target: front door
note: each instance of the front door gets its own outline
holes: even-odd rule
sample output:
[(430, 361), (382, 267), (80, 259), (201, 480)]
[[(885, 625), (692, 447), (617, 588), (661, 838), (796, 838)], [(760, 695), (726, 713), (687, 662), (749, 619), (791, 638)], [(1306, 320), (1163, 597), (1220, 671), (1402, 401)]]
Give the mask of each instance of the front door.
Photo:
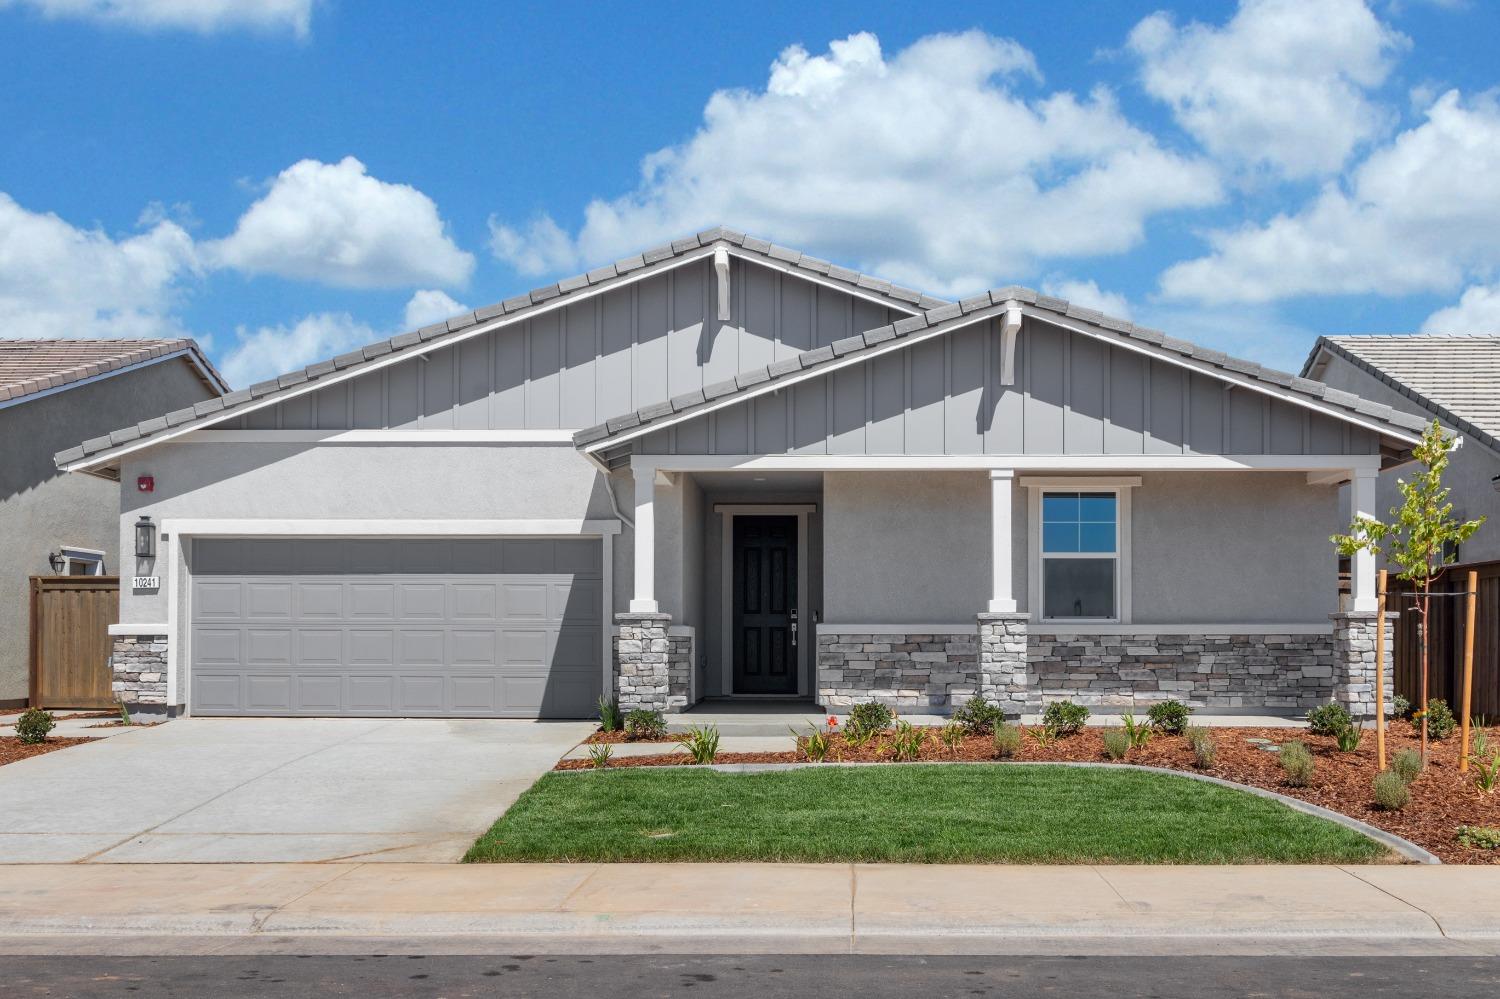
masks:
[(733, 519), (733, 662), (734, 693), (740, 695), (796, 694), (798, 678), (797, 591), (797, 516), (738, 516)]

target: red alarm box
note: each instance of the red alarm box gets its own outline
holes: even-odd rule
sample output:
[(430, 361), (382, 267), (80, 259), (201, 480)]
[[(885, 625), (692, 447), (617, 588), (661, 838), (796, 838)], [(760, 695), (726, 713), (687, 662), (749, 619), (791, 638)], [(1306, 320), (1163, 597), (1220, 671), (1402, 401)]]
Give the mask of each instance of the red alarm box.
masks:
[(154, 491), (154, 476), (144, 475), (137, 478), (137, 488), (139, 492), (146, 493), (150, 493)]

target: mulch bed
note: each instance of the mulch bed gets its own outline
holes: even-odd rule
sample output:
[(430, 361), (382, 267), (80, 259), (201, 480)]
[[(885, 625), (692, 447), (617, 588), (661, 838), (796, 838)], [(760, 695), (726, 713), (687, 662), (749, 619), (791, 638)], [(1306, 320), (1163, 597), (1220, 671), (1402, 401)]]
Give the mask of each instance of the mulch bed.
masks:
[[(1411, 803), (1401, 812), (1388, 812), (1375, 807), (1370, 783), (1377, 771), (1374, 730), (1368, 731), (1360, 748), (1352, 753), (1340, 753), (1333, 737), (1315, 736), (1299, 729), (1214, 728), (1219, 750), (1213, 767), (1198, 771), (1185, 737), (1157, 735), (1144, 747), (1132, 749), (1122, 762), (1196, 772), (1272, 790), (1346, 814), (1414, 842), (1437, 855), (1444, 863), (1500, 865), (1500, 851), (1464, 847), (1454, 839), (1459, 825), (1500, 826), (1500, 792), (1486, 795), (1475, 786), (1473, 766), (1465, 776), (1458, 773), (1459, 736), (1431, 742), (1428, 769), (1410, 786)], [(1110, 762), (1103, 748), (1101, 728), (1091, 728), (1041, 747), (1027, 734), (1016, 761)], [(1250, 743), (1255, 737), (1279, 744), (1299, 738), (1316, 758), (1316, 770), (1307, 787), (1288, 787), (1276, 753)], [(975, 762), (995, 759), (990, 736), (967, 737), (955, 754), (940, 744), (933, 729), (919, 757), (923, 762)], [(840, 734), (828, 759), (849, 762), (891, 762), (890, 737), (873, 741), (858, 751), (849, 746)], [(721, 753), (717, 763), (788, 763), (806, 760), (799, 752)], [(1387, 728), (1387, 758), (1403, 748), (1419, 746), (1418, 734), (1409, 722), (1393, 721)], [(611, 759), (609, 768), (682, 765), (686, 756), (679, 751), (657, 755)], [(592, 764), (586, 760), (560, 760), (557, 770), (590, 769)], [(619, 733), (598, 733), (590, 742), (627, 742)], [(1490, 728), (1490, 745), (1500, 745), (1500, 728)]]
[(92, 741), (86, 738), (49, 738), (40, 743), (31, 745), (23, 744), (17, 737), (0, 737), (0, 766), (72, 746)]

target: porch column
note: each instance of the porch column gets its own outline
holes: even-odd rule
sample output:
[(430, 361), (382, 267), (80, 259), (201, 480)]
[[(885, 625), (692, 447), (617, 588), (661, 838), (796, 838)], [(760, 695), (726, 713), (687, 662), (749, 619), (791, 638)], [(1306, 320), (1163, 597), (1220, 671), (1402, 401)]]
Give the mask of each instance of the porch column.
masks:
[(634, 592), (629, 604), (630, 613), (656, 614), (659, 609), (654, 593), (655, 565), (655, 521), (654, 498), (656, 469), (649, 465), (633, 465), (634, 494)]
[(1012, 565), (1012, 504), (1014, 484), (1014, 469), (995, 469), (990, 472), (992, 499), (992, 593), (987, 612), (994, 614), (1009, 614), (1017, 611), (1017, 602), (1015, 598)]
[[(1376, 612), (1377, 608), (1375, 556), (1369, 550), (1361, 550), (1354, 554), (1351, 561), (1351, 598), (1350, 611), (1357, 614)], [(1353, 471), (1348, 494), (1350, 498), (1350, 522), (1358, 518), (1373, 518), (1375, 514), (1378, 469), (1358, 468)]]

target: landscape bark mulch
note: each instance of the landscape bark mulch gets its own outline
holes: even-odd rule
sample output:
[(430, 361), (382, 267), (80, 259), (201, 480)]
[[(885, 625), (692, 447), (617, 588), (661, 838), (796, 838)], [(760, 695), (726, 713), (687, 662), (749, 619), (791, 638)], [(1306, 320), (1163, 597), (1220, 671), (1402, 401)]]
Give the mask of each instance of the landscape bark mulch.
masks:
[[(1427, 768), (1410, 787), (1411, 801), (1402, 811), (1384, 811), (1375, 805), (1370, 784), (1378, 771), (1374, 731), (1369, 729), (1356, 752), (1340, 752), (1333, 738), (1287, 728), (1213, 728), (1218, 750), (1213, 767), (1197, 769), (1191, 749), (1183, 736), (1155, 734), (1146, 746), (1131, 749), (1122, 762), (1198, 773), (1268, 789), (1346, 814), (1409, 840), (1436, 854), (1446, 864), (1500, 864), (1500, 850), (1465, 847), (1455, 839), (1459, 825), (1500, 826), (1500, 791), (1488, 795), (1477, 788), (1473, 764), (1467, 774), (1458, 773), (1459, 737), (1431, 741)], [(1014, 761), (1111, 762), (1104, 750), (1101, 728), (1088, 728), (1074, 735), (1060, 737), (1044, 747), (1027, 731)], [(954, 752), (938, 741), (936, 729), (931, 729), (921, 751), (920, 762), (982, 762), (996, 759), (990, 736), (968, 736)], [(1316, 770), (1306, 787), (1288, 786), (1277, 753), (1261, 747), (1300, 739), (1315, 756)], [(836, 734), (827, 760), (846, 762), (893, 762), (889, 733), (857, 750)], [(807, 760), (800, 752), (720, 753), (716, 763), (789, 763)], [(1392, 721), (1387, 730), (1387, 760), (1404, 748), (1419, 748), (1419, 734), (1408, 721)], [(665, 751), (660, 755), (611, 759), (609, 769), (683, 764), (687, 761), (682, 750)], [(557, 770), (590, 769), (590, 760), (560, 760)], [(589, 741), (617, 743), (628, 741), (621, 733), (599, 733)], [(1489, 728), (1490, 746), (1500, 746), (1500, 728)]]
[(0, 766), (90, 741), (85, 738), (49, 738), (40, 743), (29, 745), (22, 743), (16, 736), (0, 737)]

